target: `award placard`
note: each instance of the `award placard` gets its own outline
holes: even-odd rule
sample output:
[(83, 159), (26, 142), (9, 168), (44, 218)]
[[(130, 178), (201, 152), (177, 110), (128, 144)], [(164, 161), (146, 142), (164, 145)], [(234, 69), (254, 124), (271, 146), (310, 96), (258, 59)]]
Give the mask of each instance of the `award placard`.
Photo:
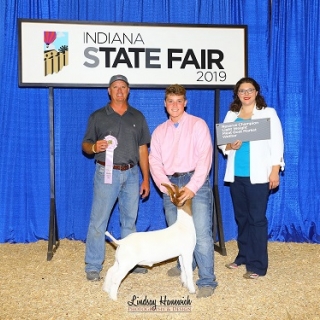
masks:
[(239, 122), (220, 123), (216, 124), (216, 131), (217, 145), (221, 145), (234, 142), (237, 140), (246, 141), (250, 141), (263, 140), (270, 139), (271, 135), (270, 130), (270, 118), (264, 118), (260, 119), (256, 119), (246, 120)]

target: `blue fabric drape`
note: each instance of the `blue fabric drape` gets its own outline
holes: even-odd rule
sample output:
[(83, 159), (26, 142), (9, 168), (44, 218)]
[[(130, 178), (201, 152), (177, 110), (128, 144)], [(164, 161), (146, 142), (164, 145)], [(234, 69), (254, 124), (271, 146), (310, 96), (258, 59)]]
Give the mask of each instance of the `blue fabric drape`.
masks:
[(270, 212), (278, 212), (278, 215), (269, 215), (271, 225), (270, 236), (281, 241), (309, 241), (319, 243), (320, 239), (319, 224), (320, 220), (319, 215), (320, 198), (318, 188), (319, 174), (318, 143), (320, 131), (318, 121), (320, 114), (319, 104), (320, 100), (319, 88), (320, 80), (320, 65), (319, 61), (320, 47), (319, 33), (320, 29), (320, 20), (319, 1), (287, 1), (273, 0), (273, 7), (271, 21), (269, 73), (267, 95), (269, 103), (277, 108), (278, 113), (284, 124), (285, 151), (287, 168), (282, 183), (283, 195), (279, 193), (275, 195), (274, 201), (270, 203)]
[[(319, 243), (320, 209), (317, 185), (319, 178), (319, 162), (317, 158), (317, 144), (320, 134), (317, 122), (319, 115), (319, 56), (320, 52), (319, 35), (320, 23), (319, 0), (260, 1), (224, 0), (130, 0), (1, 0), (0, 13), (0, 54), (2, 58), (0, 71), (0, 242), (33, 242), (39, 239), (48, 239), (50, 199), (50, 173), (49, 90), (45, 88), (18, 88), (18, 43), (17, 18), (126, 22), (206, 24), (248, 24), (248, 47), (249, 75), (257, 79), (268, 104), (276, 108), (284, 127), (286, 171), (281, 175), (281, 185), (279, 190), (270, 196), (268, 211), (270, 240)], [(60, 238), (85, 240), (92, 198), (93, 161), (81, 152), (81, 143), (89, 114), (104, 105), (108, 99), (106, 89), (65, 89), (54, 89), (55, 164), (57, 219)], [(232, 90), (221, 90), (220, 119), (214, 119), (214, 90), (188, 90), (188, 112), (206, 119), (213, 136), (214, 123), (222, 121), (232, 98)], [(130, 103), (145, 114), (151, 131), (166, 118), (163, 105), (164, 89), (131, 89)], [(141, 201), (137, 224), (138, 231), (153, 230), (165, 227), (161, 196), (151, 181), (151, 195), (147, 201)], [(223, 182), (225, 161), (220, 153), (219, 158), (219, 185), (225, 240), (236, 238), (236, 231), (229, 189)], [(120, 236), (119, 214), (116, 206), (108, 227), (115, 236)]]

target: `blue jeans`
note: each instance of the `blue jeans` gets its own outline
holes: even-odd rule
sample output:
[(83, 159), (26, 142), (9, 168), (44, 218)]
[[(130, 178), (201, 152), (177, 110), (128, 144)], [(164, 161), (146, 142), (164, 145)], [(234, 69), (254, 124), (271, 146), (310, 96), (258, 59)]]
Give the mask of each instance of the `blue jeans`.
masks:
[(118, 198), (121, 229), (121, 239), (136, 231), (135, 223), (137, 217), (139, 201), (139, 170), (137, 165), (127, 171), (113, 170), (112, 184), (104, 184), (104, 167), (97, 163), (94, 178), (94, 190), (93, 201), (89, 225), (86, 242), (85, 263), (86, 261), (85, 272), (96, 271), (100, 272), (105, 258), (105, 233), (112, 210)]
[[(198, 265), (198, 274), (199, 278), (196, 283), (198, 287), (209, 286), (215, 288), (217, 285), (216, 278), (214, 274), (214, 252), (212, 232), (213, 195), (208, 178), (203, 185), (198, 191), (192, 200), (192, 211), (196, 234), (196, 244), (194, 254), (193, 269)], [(171, 201), (168, 195), (164, 194), (163, 199), (165, 214), (168, 226), (172, 225), (177, 220), (177, 208)], [(185, 186), (190, 180), (192, 174), (188, 174), (178, 177), (169, 176), (169, 180), (180, 187)]]
[(239, 252), (234, 262), (239, 265), (244, 264), (247, 270), (263, 276), (267, 273), (268, 263), (268, 253), (267, 249), (268, 239), (268, 223), (266, 215), (267, 205), (269, 194), (269, 183), (256, 184), (252, 184), (249, 177), (236, 177), (234, 182), (230, 184), (230, 190), (235, 214), (235, 218), (238, 228), (238, 234), (237, 241)]

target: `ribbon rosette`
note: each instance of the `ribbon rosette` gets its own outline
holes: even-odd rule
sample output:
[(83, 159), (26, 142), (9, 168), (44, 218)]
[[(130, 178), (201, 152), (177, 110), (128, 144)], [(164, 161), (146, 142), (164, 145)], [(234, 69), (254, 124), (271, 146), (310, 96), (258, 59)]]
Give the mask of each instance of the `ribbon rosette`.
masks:
[(113, 162), (114, 149), (117, 148), (118, 143), (116, 138), (114, 136), (108, 135), (103, 139), (107, 141), (108, 145), (105, 156), (105, 173), (104, 182), (108, 184), (111, 184), (112, 182)]

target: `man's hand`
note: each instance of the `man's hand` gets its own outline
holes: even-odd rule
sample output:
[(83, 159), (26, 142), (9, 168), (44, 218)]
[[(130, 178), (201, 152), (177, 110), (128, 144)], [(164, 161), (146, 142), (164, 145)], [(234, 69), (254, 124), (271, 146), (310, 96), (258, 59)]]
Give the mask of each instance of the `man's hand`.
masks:
[(140, 187), (140, 194), (142, 198), (144, 198), (148, 197), (148, 196), (150, 192), (150, 185), (148, 181), (143, 181)]

